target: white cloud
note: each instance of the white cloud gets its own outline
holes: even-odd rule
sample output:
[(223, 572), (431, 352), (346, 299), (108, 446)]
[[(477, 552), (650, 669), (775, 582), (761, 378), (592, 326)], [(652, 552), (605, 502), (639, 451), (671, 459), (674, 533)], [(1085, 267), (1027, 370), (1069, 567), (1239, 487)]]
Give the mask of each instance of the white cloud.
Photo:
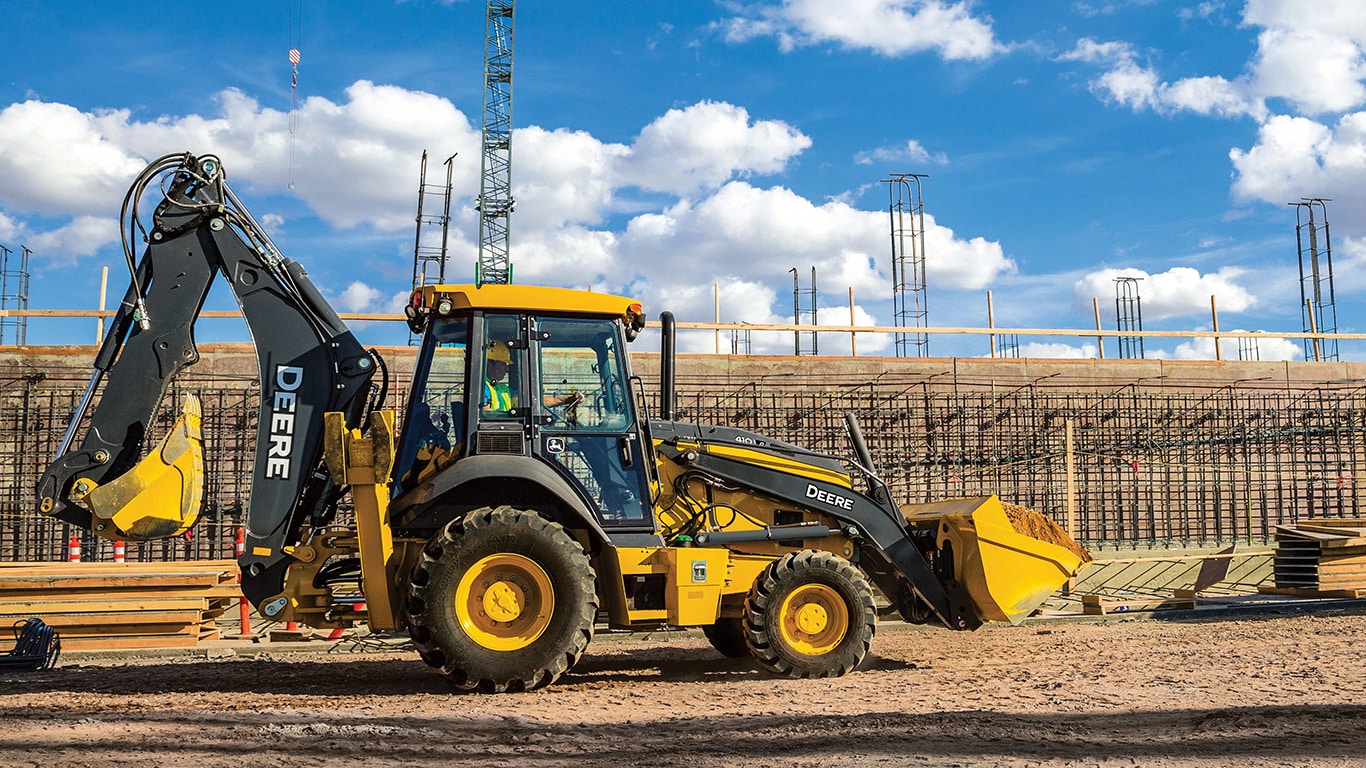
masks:
[(360, 281), (356, 281), (349, 284), (335, 299), (340, 311), (354, 313), (377, 312), (385, 310), (382, 301), (385, 297), (384, 292)]
[[(0, 110), (0, 178), (6, 179), (0, 202), (13, 211), (68, 215), (113, 213), (130, 183), (151, 158), (170, 152), (214, 153), (222, 158), (231, 183), (277, 189), (285, 186), (290, 166), (288, 114), (261, 106), (238, 90), (228, 89), (217, 96), (220, 114), (212, 118), (194, 115), (139, 121), (127, 110), (81, 112), (68, 105), (31, 101)], [(359, 81), (347, 89), (348, 101), (340, 105), (316, 96), (301, 104), (294, 150), (296, 193), (330, 224), (345, 228), (367, 223), (390, 232), (412, 226), (412, 189), (416, 184), (417, 158), (427, 145), (454, 146), (475, 162), (459, 164), (461, 188), (477, 187), (478, 132), (447, 100), (424, 93)]]
[[(669, 111), (644, 126), (630, 144), (602, 142), (587, 132), (531, 126), (516, 131), (514, 265), (517, 281), (635, 293), (655, 307), (674, 307), (681, 317), (711, 318), (713, 283), (723, 283), (723, 311), (748, 322), (787, 322), (790, 305), (789, 270), (816, 267), (822, 300), (853, 290), (861, 299), (884, 303), (890, 294), (886, 211), (862, 211), (846, 201), (813, 202), (781, 186), (759, 186), (748, 179), (781, 173), (811, 145), (811, 139), (786, 122), (753, 118), (742, 106), (706, 101)], [(116, 241), (115, 205), (148, 158), (172, 151), (212, 152), (222, 158), (230, 180), (260, 220), (276, 233), (307, 231), (293, 225), (298, 205), (275, 205), (272, 195), (293, 195), (336, 231), (368, 226), (375, 232), (347, 235), (386, 241), (412, 228), (419, 156), (429, 150), (429, 180), (444, 173), (439, 160), (457, 150), (453, 183), (457, 191), (478, 189), (478, 131), (445, 98), (358, 80), (338, 103), (316, 96), (300, 104), (298, 133), (294, 134), (294, 189), (289, 191), (289, 115), (263, 106), (235, 89), (218, 94), (216, 114), (139, 118), (129, 111), (84, 112), (59, 104), (29, 102), (0, 111), (0, 170), (8, 181), (0, 191), (0, 232), (20, 233), (40, 243), (58, 260), (83, 256)], [(929, 287), (978, 289), (1016, 268), (998, 243), (959, 235), (925, 216)], [(315, 273), (330, 272), (330, 294), (344, 312), (393, 311), (407, 268), (358, 281), (343, 266), (315, 264)], [(476, 216), (469, 194), (452, 209), (451, 261), (471, 263)], [(647, 205), (622, 227), (603, 225), (610, 217)], [(622, 190), (644, 191), (646, 202), (621, 203)], [(906, 143), (905, 153), (932, 157), (916, 141)], [(886, 344), (870, 334), (861, 350), (866, 353)], [(79, 146), (82, 162), (65, 163), (69, 146)], [(53, 119), (59, 143), (43, 140)], [(390, 247), (394, 259), (412, 247)], [(32, 233), (36, 221), (52, 231)], [(63, 215), (76, 217), (51, 228)]]
[(77, 257), (89, 256), (109, 244), (120, 242), (120, 232), (115, 219), (92, 216), (79, 216), (59, 228), (29, 236), (25, 243), (36, 255), (45, 257), (49, 261), (59, 265), (71, 265)]
[(990, 17), (974, 16), (971, 2), (946, 3), (941, 0), (849, 0), (834, 4), (826, 0), (783, 0), (780, 4), (746, 5), (727, 3), (737, 15), (722, 24), (727, 41), (742, 42), (761, 37), (777, 37), (781, 50), (788, 52), (800, 46), (834, 43), (853, 49), (869, 49), (884, 56), (898, 56), (931, 51), (948, 60), (982, 60), (1005, 50), (995, 38)]
[[(1200, 337), (1179, 344), (1170, 352), (1163, 350), (1146, 350), (1145, 357), (1156, 359), (1185, 360), (1214, 360), (1218, 359), (1229, 360), (1240, 360), (1240, 339), (1219, 338), (1219, 349), (1217, 355), (1215, 349), (1215, 339), (1211, 337)], [(1266, 361), (1298, 360), (1303, 357), (1301, 347), (1295, 342), (1282, 338), (1244, 340), (1243, 344), (1249, 344), (1253, 354), (1248, 359)]]
[(85, 113), (63, 104), (28, 101), (11, 105), (0, 111), (0, 177), (6, 181), (0, 188), (0, 203), (15, 212), (70, 215), (109, 213), (114, 211), (131, 181), (147, 162), (107, 134), (104, 126), (126, 124), (128, 112)]
[(22, 236), (23, 230), (19, 222), (1, 212), (0, 213), (0, 245), (7, 241)]
[[(1060, 342), (1029, 342), (1018, 346), (1019, 357), (1036, 358), (1067, 359), (1093, 359), (1098, 357), (1098, 349), (1096, 345), (1091, 343), (1086, 343), (1076, 346)], [(998, 336), (997, 340), (998, 350), (997, 357), (1001, 356), (1002, 339)]]
[(1077, 42), (1073, 49), (1057, 57), (1058, 61), (1073, 61), (1107, 67), (1106, 71), (1091, 81), (1090, 88), (1100, 97), (1135, 110), (1150, 109), (1161, 114), (1172, 114), (1183, 111), (1222, 117), (1249, 116), (1260, 119), (1269, 112), (1262, 100), (1252, 92), (1245, 79), (1230, 81), (1220, 76), (1204, 76), (1181, 79), (1173, 83), (1163, 82), (1155, 70), (1139, 63), (1137, 51), (1129, 43), (1117, 41), (1099, 42), (1090, 38), (1083, 38)]
[(876, 163), (897, 163), (901, 162), (920, 163), (928, 163), (936, 165), (944, 165), (948, 163), (947, 155), (941, 152), (932, 153), (923, 147), (919, 141), (912, 139), (900, 145), (882, 147), (857, 153), (855, 157), (855, 162), (862, 165), (870, 165)]
[(1254, 199), (1277, 204), (1288, 202), (1304, 197), (1331, 197), (1359, 212), (1364, 202), (1356, 192), (1366, 177), (1366, 111), (1346, 115), (1332, 128), (1305, 117), (1276, 116), (1260, 127), (1256, 145), (1249, 150), (1233, 149), (1229, 154), (1236, 173), (1233, 189), (1234, 197), (1244, 200)]
[[(0, 110), (0, 198), (6, 214), (109, 215), (147, 159), (171, 151), (213, 152), (222, 158), (231, 182), (241, 190), (283, 190), (290, 174), (292, 140), (294, 192), (323, 220), (341, 229), (367, 225), (385, 233), (411, 229), (419, 155), (427, 148), (438, 158), (455, 151), (453, 186), (457, 190), (478, 190), (480, 133), (446, 98), (360, 80), (346, 90), (347, 100), (338, 104), (317, 96), (300, 104), (297, 133), (290, 139), (288, 114), (262, 106), (236, 89), (219, 93), (217, 116), (165, 116), (142, 122), (127, 110), (84, 113), (66, 105), (32, 101)], [(676, 194), (705, 193), (738, 176), (778, 173), (812, 141), (782, 121), (752, 120), (745, 109), (720, 102), (705, 102), (670, 111), (645, 127), (632, 146), (604, 143), (584, 132), (529, 127), (515, 131), (517, 231), (535, 232), (601, 223), (618, 189), (631, 186)], [(287, 222), (270, 210), (256, 210), (276, 230)], [(453, 216), (473, 222), (471, 211), (454, 211)]]
[(1287, 0), (1249, 0), (1243, 14), (1244, 25), (1263, 28), (1258, 37), (1258, 52), (1252, 67), (1257, 90), (1267, 96), (1285, 98), (1307, 114), (1345, 111), (1366, 102), (1366, 58), (1362, 55), (1366, 41), (1366, 18), (1356, 0), (1330, 0), (1314, 4), (1311, 14), (1302, 3)]
[[(858, 296), (874, 296), (888, 292), (888, 278), (878, 266), (890, 261), (885, 212), (859, 210), (837, 200), (818, 205), (782, 187), (763, 189), (735, 180), (701, 201), (682, 201), (658, 213), (639, 215), (631, 221), (620, 241), (621, 269), (650, 274), (649, 289), (671, 299), (669, 288), (673, 283), (710, 284), (718, 274), (768, 283), (796, 268), (804, 281), (813, 265), (817, 270), (818, 287), (841, 292), (852, 286)], [(964, 240), (926, 215), (926, 269), (929, 285), (950, 288), (979, 288), (1016, 267), (997, 244), (980, 238)]]
[(1192, 8), (1182, 8), (1177, 10), (1177, 17), (1184, 21), (1190, 21), (1198, 18), (1206, 20), (1220, 16), (1225, 9), (1225, 3), (1220, 0), (1207, 0)]
[(1077, 306), (1091, 307), (1093, 297), (1103, 302), (1116, 296), (1115, 279), (1121, 277), (1138, 278), (1137, 292), (1142, 319), (1148, 321), (1184, 316), (1210, 316), (1210, 296), (1216, 296), (1216, 306), (1220, 312), (1236, 313), (1249, 310), (1257, 304), (1257, 297), (1236, 282), (1244, 275), (1244, 270), (1234, 267), (1225, 267), (1214, 273), (1202, 274), (1192, 267), (1175, 267), (1163, 273), (1150, 274), (1138, 269), (1103, 269), (1086, 275), (1076, 282), (1072, 291)]
[(622, 181), (645, 189), (683, 195), (702, 189), (714, 188), (735, 177), (780, 173), (791, 159), (811, 146), (811, 139), (783, 122), (771, 120), (751, 122), (747, 110), (730, 104), (706, 101), (682, 109), (672, 109), (645, 127), (637, 137), (623, 164)]
[[(1256, 50), (1242, 73), (1231, 78), (1220, 75), (1193, 76), (1167, 83), (1153, 68), (1141, 63), (1139, 52), (1129, 43), (1118, 41), (1101, 42), (1085, 37), (1057, 60), (1082, 62), (1105, 67), (1106, 71), (1091, 82), (1092, 90), (1102, 97), (1135, 110), (1150, 109), (1164, 115), (1182, 111), (1227, 118), (1249, 116), (1264, 121), (1271, 112), (1267, 100), (1282, 100), (1304, 115), (1348, 112), (1366, 103), (1366, 18), (1356, 0), (1328, 0), (1314, 4), (1312, 13), (1307, 12), (1303, 3), (1288, 0), (1248, 0), (1242, 12), (1242, 26), (1257, 29)], [(1218, 4), (1203, 3), (1195, 10), (1180, 14), (1183, 19), (1212, 17), (1222, 9)]]

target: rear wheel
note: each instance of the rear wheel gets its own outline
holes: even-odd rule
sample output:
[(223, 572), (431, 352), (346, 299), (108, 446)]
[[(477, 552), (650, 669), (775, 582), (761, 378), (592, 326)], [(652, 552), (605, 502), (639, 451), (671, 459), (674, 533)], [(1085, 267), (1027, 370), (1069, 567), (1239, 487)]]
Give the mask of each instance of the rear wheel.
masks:
[(529, 690), (549, 685), (576, 663), (591, 639), (598, 606), (593, 571), (584, 550), (562, 527), (532, 512), (505, 507), (478, 509), (451, 523), (430, 540), (411, 578), (406, 620), (421, 657), (459, 688), (496, 692)]
[(727, 658), (743, 658), (750, 654), (745, 638), (745, 631), (742, 618), (719, 618), (715, 624), (703, 626), (703, 633), (714, 649)]
[(866, 655), (875, 632), (876, 612), (872, 590), (863, 574), (845, 560), (827, 552), (806, 551), (787, 555), (771, 564), (754, 583), (747, 598), (744, 622), (745, 638), (749, 651), (765, 669), (777, 674), (795, 678), (820, 678), (844, 675), (856, 668)]

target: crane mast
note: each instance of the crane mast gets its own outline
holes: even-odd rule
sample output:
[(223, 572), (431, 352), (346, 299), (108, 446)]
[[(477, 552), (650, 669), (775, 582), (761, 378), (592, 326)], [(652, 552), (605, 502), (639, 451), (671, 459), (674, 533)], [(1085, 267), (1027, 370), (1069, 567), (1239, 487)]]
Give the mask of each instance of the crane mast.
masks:
[(475, 280), (479, 284), (506, 284), (511, 282), (511, 266), (509, 256), (509, 217), (515, 205), (511, 192), (512, 121), (511, 121), (515, 0), (488, 0), (486, 20), (485, 75), (480, 196), (477, 202), (480, 225), (479, 253)]

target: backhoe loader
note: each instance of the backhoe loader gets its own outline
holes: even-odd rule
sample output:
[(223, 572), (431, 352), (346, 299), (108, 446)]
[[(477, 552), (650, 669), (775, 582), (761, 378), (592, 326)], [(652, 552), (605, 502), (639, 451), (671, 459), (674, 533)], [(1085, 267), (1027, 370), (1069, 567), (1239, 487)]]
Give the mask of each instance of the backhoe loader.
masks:
[[(846, 416), (849, 456), (825, 455), (741, 429), (679, 421), (674, 402), (674, 322), (661, 314), (662, 350), (658, 413), (648, 414), (644, 382), (633, 374), (626, 348), (647, 323), (640, 303), (624, 297), (555, 288), (496, 284), (422, 286), (404, 309), (411, 330), (422, 335), (402, 416), (372, 398), (374, 375), (388, 375), (379, 354), (364, 350), (297, 264), (283, 257), (229, 187), (218, 158), (185, 153), (155, 160), (137, 179), (124, 202), (125, 246), (133, 279), (95, 359), (94, 372), (37, 494), (40, 511), (109, 539), (140, 540), (179, 535), (195, 524), (204, 502), (203, 437), (195, 398), (157, 446), (145, 446), (155, 411), (177, 373), (198, 359), (192, 331), (211, 283), (220, 276), (234, 293), (255, 342), (261, 376), (257, 442), (241, 567), (243, 593), (265, 618), (330, 629), (363, 621), (376, 632), (407, 632), (422, 659), (458, 688), (492, 692), (532, 690), (552, 683), (574, 667), (599, 626), (630, 630), (694, 626), (724, 655), (751, 658), (771, 673), (798, 678), (843, 675), (858, 666), (870, 647), (882, 608), (910, 621), (965, 630), (989, 621), (1019, 621), (1078, 570), (1082, 560), (1068, 548), (1015, 533), (996, 496), (900, 506), (876, 471), (854, 414)], [(137, 208), (145, 191), (158, 182), (162, 196), (146, 228)], [(148, 245), (135, 262), (132, 241), (139, 233)]]

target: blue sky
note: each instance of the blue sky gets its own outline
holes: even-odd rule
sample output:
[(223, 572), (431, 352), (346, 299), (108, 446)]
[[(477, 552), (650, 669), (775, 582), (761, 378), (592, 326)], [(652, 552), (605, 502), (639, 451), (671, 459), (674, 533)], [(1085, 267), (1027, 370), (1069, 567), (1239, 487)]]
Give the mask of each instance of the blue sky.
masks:
[[(931, 0), (784, 0), (663, 3), (522, 0), (516, 13), (512, 249), (515, 280), (631, 294), (684, 320), (710, 321), (718, 291), (723, 321), (790, 322), (794, 267), (805, 284), (816, 267), (822, 322), (847, 324), (851, 288), (860, 325), (892, 325), (887, 176), (896, 172), (925, 173), (929, 325), (985, 327), (990, 290), (998, 327), (1091, 328), (1097, 298), (1105, 328), (1114, 328), (1115, 276), (1138, 276), (1145, 329), (1209, 329), (1214, 295), (1222, 330), (1299, 331), (1300, 288), (1292, 200), (1329, 197), (1338, 330), (1366, 331), (1360, 305), (1366, 275), (1366, 6), (1347, 0), (1189, 1), (1127, 0), (1035, 3)], [(98, 302), (100, 267), (109, 266), (111, 297), (127, 285), (118, 242), (118, 206), (131, 179), (155, 156), (186, 150), (220, 155), (238, 195), (342, 311), (394, 312), (410, 287), (419, 159), (426, 148), (438, 179), (443, 158), (457, 152), (449, 282), (470, 281), (476, 257), (484, 14), (483, 2), (265, 0), (152, 9), (140, 3), (9, 1), (0, 39), (7, 61), (0, 83), (0, 245), (33, 249), (30, 309), (92, 309)], [(89, 343), (93, 321), (31, 320), (28, 343)], [(1095, 357), (1095, 339), (1025, 336), (1020, 351), (1033, 356)], [(1212, 340), (1149, 339), (1147, 357), (1214, 358)], [(982, 355), (984, 340), (934, 335), (932, 355)], [(362, 324), (357, 332), (366, 343), (404, 343), (402, 326)], [(1260, 359), (1303, 359), (1299, 341), (1263, 339)], [(200, 341), (246, 337), (237, 321), (204, 321)], [(755, 335), (752, 351), (789, 352), (791, 334)], [(890, 354), (890, 338), (859, 337), (859, 354)], [(848, 351), (847, 337), (821, 337), (822, 353)], [(297, 93), (291, 94), (290, 47), (301, 50)], [(712, 333), (686, 338), (685, 348), (711, 351)], [(1366, 344), (1343, 342), (1342, 359), (1364, 359)], [(1237, 342), (1225, 341), (1224, 357), (1237, 359)], [(297, 131), (288, 132), (293, 95)]]

